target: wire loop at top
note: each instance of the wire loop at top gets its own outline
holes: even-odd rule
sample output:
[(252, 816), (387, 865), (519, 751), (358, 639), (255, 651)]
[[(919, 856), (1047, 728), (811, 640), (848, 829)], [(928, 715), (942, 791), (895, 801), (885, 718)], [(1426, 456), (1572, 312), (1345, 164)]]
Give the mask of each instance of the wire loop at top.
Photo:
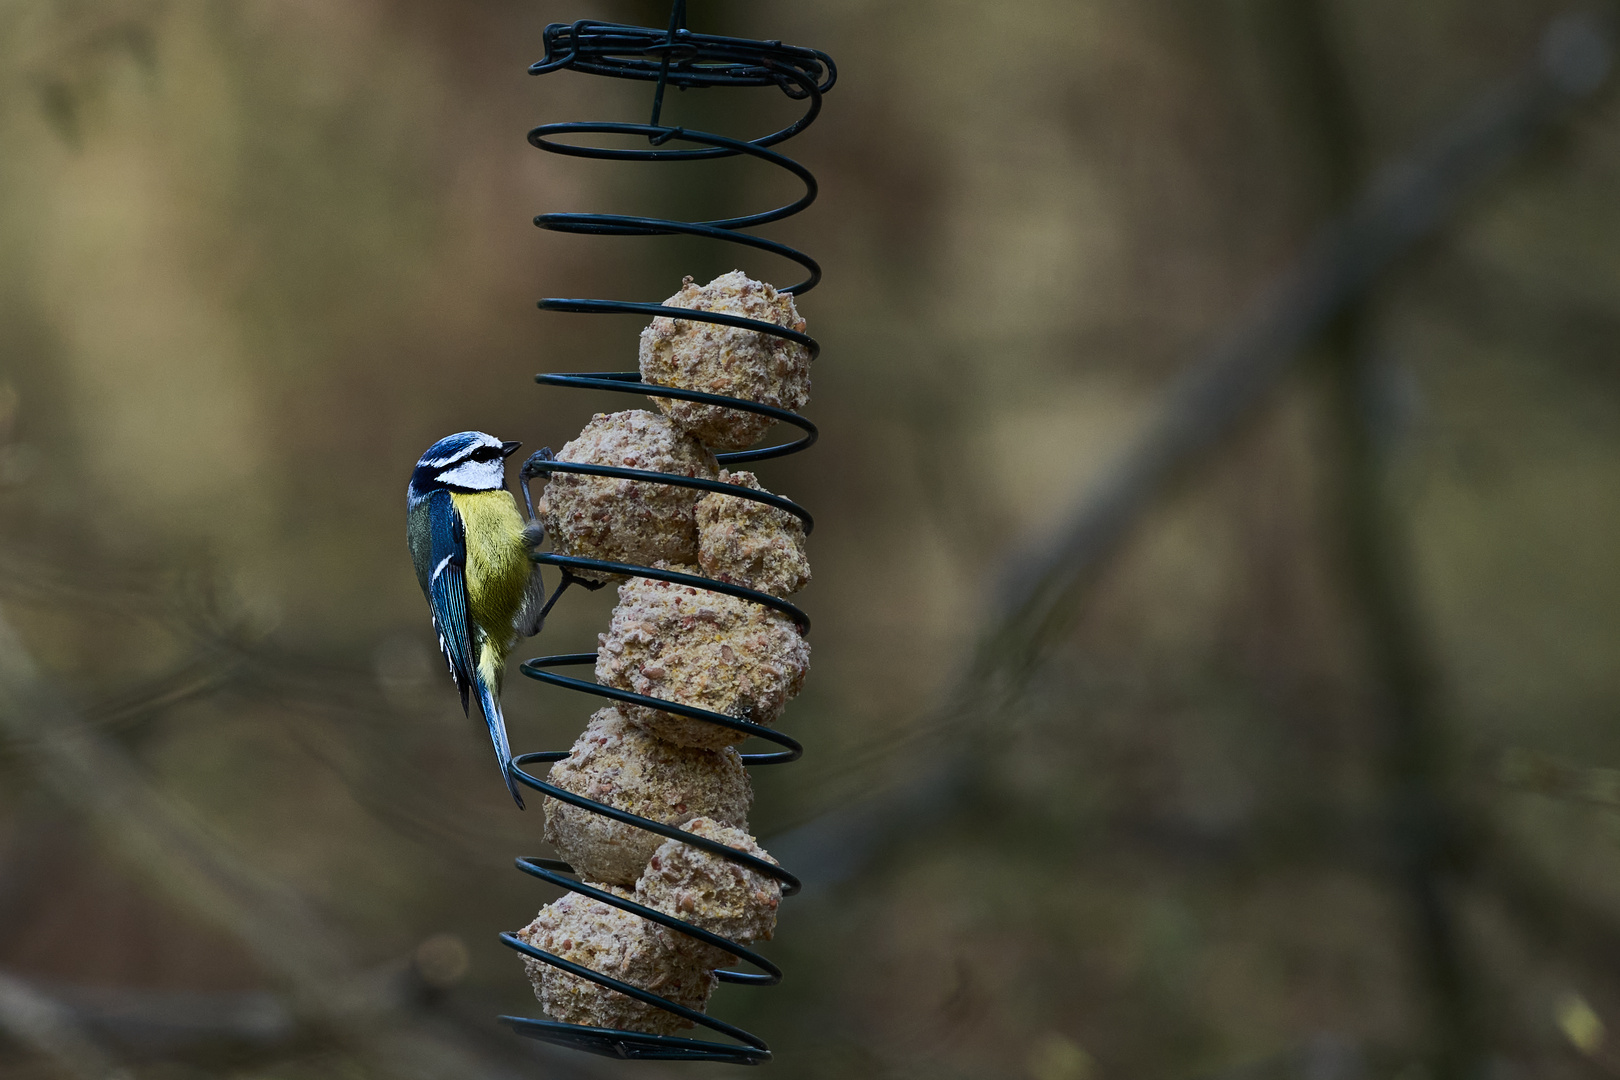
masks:
[(798, 100), (830, 91), (837, 78), (836, 68), (829, 56), (817, 50), (786, 45), (776, 40), (762, 41), (694, 33), (682, 27), (673, 31), (581, 19), (571, 24), (551, 23), (544, 31), (546, 55), (527, 69), (534, 76), (565, 68), (591, 74), (648, 81), (664, 80), (681, 88), (779, 86), (788, 97)]

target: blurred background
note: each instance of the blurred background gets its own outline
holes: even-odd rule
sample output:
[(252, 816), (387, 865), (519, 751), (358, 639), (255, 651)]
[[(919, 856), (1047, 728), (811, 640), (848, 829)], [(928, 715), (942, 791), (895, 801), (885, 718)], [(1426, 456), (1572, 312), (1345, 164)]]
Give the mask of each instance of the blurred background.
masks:
[[(812, 452), (759, 467), (763, 483), (813, 510), (812, 676), (782, 725), (808, 746), (801, 763), (758, 773), (752, 831), (808, 883), (764, 950), (788, 972), (777, 989), (720, 988), (710, 1011), (767, 1039), (777, 1077), (1304, 1078), (1582, 1077), (1620, 1075), (1620, 113), (1599, 43), (1577, 41), (1569, 107), (1531, 109), (1565, 8), (1536, 0), (1067, 0), (768, 3), (691, 0), (692, 28), (820, 47), (840, 65), (821, 120), (788, 148), (822, 183), (809, 212), (765, 231), (816, 256), (827, 277), (799, 306), (822, 345), (809, 410), (823, 436)], [(403, 486), (426, 445), (467, 427), (554, 448), (625, 399), (534, 386), (533, 372), (632, 369), (639, 323), (536, 312), (540, 295), (656, 299), (735, 267), (785, 285), (793, 267), (712, 244), (543, 234), (530, 217), (562, 209), (726, 217), (793, 198), (789, 178), (741, 163), (647, 167), (569, 160), (532, 150), (523, 135), (548, 120), (644, 118), (648, 90), (566, 72), (529, 79), (546, 23), (590, 17), (662, 26), (668, 5), (590, 0), (450, 4), (413, 0), (11, 0), (0, 11), (0, 1067), (6, 1078), (647, 1077), (724, 1074), (724, 1067), (603, 1062), (518, 1040), (492, 1017), (540, 1012), (498, 931), (522, 927), (556, 892), (512, 870), (514, 855), (545, 855), (538, 805), (516, 812), (445, 676), (403, 540)], [(1463, 170), (1431, 236), (1306, 318), (1286, 291), (1319, 230), (1394, 162), (1453, 132), (1504, 129), (1498, 168)], [(1166, 389), (1244, 327), (1281, 313), (1308, 323), (1260, 382), (1148, 477), (1118, 473), (1120, 455), (1153, 435)], [(505, 696), (516, 749), (566, 749), (592, 704), (511, 674)], [(674, 95), (668, 120), (753, 137), (797, 115), (794, 103), (762, 90)], [(611, 591), (569, 597), (523, 655), (591, 649), (613, 602)], [(1088, 493), (1122, 476), (1127, 498), (1100, 545), (1061, 542)]]

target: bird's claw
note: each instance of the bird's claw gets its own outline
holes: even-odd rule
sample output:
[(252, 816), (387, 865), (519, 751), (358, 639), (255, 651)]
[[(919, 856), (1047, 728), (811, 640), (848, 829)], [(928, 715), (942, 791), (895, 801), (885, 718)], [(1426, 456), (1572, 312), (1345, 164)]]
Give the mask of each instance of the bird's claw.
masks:
[[(537, 524), (529, 482), (536, 476), (550, 472), (544, 465), (555, 460), (555, 455), (549, 447), (542, 447), (527, 458), (520, 469), (520, 483), (530, 523)], [(531, 548), (539, 543), (544, 534), (542, 529), (540, 535), (535, 538)], [(527, 529), (525, 535), (527, 539)]]
[(564, 567), (562, 571), (564, 579), (563, 587), (570, 585), (578, 585), (588, 591), (594, 592), (606, 586), (609, 582), (604, 580), (597, 580), (582, 578), (577, 576)]
[(543, 465), (556, 460), (554, 452), (548, 447), (543, 447), (532, 454), (525, 460), (520, 470), (520, 476), (525, 483), (534, 477), (549, 472)]

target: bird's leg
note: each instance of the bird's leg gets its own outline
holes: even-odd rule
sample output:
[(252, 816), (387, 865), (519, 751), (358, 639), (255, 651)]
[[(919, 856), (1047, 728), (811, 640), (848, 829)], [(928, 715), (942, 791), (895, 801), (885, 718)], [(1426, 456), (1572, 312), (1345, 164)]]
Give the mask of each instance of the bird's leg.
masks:
[[(529, 520), (532, 522), (536, 521), (530, 486), (531, 480), (538, 475), (549, 473), (544, 464), (555, 460), (555, 455), (549, 447), (543, 447), (531, 455), (525, 461), (520, 470), (520, 479)], [(540, 538), (534, 542), (538, 543)]]
[(571, 573), (565, 568), (560, 568), (562, 578), (557, 588), (546, 602), (539, 616), (541, 623), (566, 589), (571, 585), (578, 585), (589, 591), (595, 591), (606, 585), (607, 581), (592, 581), (578, 577)]
[(575, 580), (565, 573), (557, 588), (551, 595), (543, 607), (539, 617), (542, 624), (545, 617), (569, 585)]

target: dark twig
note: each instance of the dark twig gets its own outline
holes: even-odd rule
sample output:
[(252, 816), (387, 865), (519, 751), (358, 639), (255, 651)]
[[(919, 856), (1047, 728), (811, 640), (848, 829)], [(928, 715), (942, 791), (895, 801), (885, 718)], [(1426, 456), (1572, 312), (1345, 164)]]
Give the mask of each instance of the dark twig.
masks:
[[(1369, 302), (1364, 296), (1347, 306), (1326, 333), (1324, 348), (1328, 377), (1326, 417), (1337, 453), (1328, 471), (1335, 555), (1370, 678), (1384, 785), (1383, 830), (1389, 879), (1407, 906), (1416, 972), (1432, 1006), (1432, 1037), (1424, 1050), (1436, 1080), (1461, 1080), (1476, 1073), (1483, 1059), (1476, 1002), (1454, 906), (1446, 888), (1456, 861), (1457, 813), (1445, 797), (1441, 782), (1442, 754), (1433, 683), (1417, 615), (1409, 601), (1412, 591), (1399, 521), (1387, 493), (1376, 428), (1378, 375), (1369, 336)], [(1340, 203), (1360, 180), (1362, 145), (1349, 87), (1323, 18), (1320, 0), (1307, 3), (1279, 3), (1273, 7), (1292, 97), (1300, 103), (1302, 142), (1316, 142), (1327, 198)]]

